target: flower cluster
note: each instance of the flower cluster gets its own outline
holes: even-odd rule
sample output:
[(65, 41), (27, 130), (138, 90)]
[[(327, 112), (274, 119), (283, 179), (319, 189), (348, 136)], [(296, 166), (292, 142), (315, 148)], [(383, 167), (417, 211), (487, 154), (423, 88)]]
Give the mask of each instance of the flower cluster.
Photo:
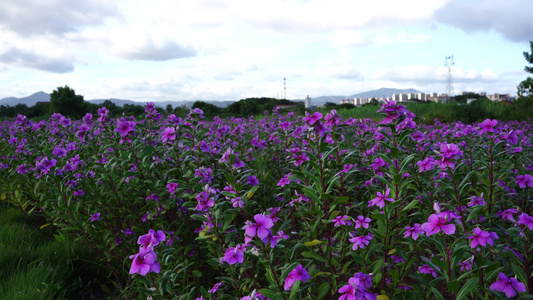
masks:
[(156, 233), (154, 230), (150, 229), (149, 233), (146, 234), (139, 237), (137, 243), (140, 245), (138, 253), (129, 257), (129, 258), (133, 260), (129, 273), (134, 274), (138, 273), (140, 275), (145, 276), (148, 272), (160, 273), (160, 266), (156, 259), (156, 254), (153, 250), (155, 246), (159, 245), (159, 242), (165, 241), (166, 237), (163, 231), (159, 230)]

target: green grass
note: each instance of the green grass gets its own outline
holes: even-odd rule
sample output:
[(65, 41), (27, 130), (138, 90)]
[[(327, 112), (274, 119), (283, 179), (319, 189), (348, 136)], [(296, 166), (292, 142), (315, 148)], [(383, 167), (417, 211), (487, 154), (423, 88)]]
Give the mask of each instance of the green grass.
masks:
[(87, 250), (80, 247), (76, 247), (75, 243), (66, 238), (59, 237), (52, 234), (49, 228), (40, 229), (41, 222), (34, 217), (26, 218), (22, 212), (0, 200), (0, 299), (85, 299), (105, 299), (105, 293), (101, 292), (98, 276), (99, 267), (91, 261), (91, 253)]

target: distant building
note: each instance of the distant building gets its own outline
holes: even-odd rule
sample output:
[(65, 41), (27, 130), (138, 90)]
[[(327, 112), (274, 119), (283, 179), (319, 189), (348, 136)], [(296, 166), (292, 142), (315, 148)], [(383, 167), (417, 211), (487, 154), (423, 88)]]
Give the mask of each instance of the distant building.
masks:
[(486, 97), (486, 92), (483, 91), (478, 94), (482, 97)]
[(512, 99), (510, 95), (511, 94), (500, 94), (496, 93), (496, 94), (486, 96), (491, 100), (494, 101), (513, 100)]
[(311, 100), (308, 94), (307, 97), (305, 99), (304, 104), (305, 108), (310, 108), (311, 106)]
[(340, 104), (350, 104), (355, 105), (354, 103), (354, 99), (341, 99), (340, 102)]
[(370, 102), (370, 98), (355, 98), (354, 101), (355, 99), (355, 104), (356, 106), (360, 106), (366, 104)]
[[(446, 102), (448, 100), (448, 96), (445, 94), (441, 94), (439, 95), (431, 96), (427, 97), (427, 101), (440, 102)], [(437, 93), (433, 93), (431, 94), (435, 94)]]

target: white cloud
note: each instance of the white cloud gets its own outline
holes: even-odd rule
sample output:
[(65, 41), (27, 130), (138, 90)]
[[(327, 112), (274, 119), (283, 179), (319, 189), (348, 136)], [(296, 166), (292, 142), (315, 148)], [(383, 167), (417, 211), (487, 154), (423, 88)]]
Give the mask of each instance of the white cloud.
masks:
[(139, 60), (162, 61), (196, 56), (196, 52), (193, 48), (180, 45), (173, 41), (166, 40), (161, 42), (156, 43), (148, 36), (144, 41), (140, 42), (137, 46), (133, 47), (122, 54), (127, 59)]
[(335, 48), (341, 48), (357, 46), (364, 46), (369, 45), (370, 41), (367, 37), (362, 30), (352, 30), (345, 29), (341, 30), (337, 30), (333, 31), (330, 37), (330, 44)]
[(431, 36), (424, 34), (416, 34), (408, 33), (402, 30), (398, 32), (393, 35), (387, 33), (376, 36), (374, 40), (376, 47), (382, 47), (391, 44), (401, 43), (404, 44), (415, 44), (425, 42), (430, 40)]
[[(373, 79), (391, 81), (395, 82), (410, 83), (422, 85), (439, 83), (443, 84), (447, 82), (448, 74), (448, 68), (444, 67), (437, 68), (433, 66), (425, 65), (414, 65), (410, 66), (407, 66), (376, 70), (372, 76)], [(487, 83), (496, 81), (500, 78), (492, 69), (485, 69), (481, 72), (473, 70), (466, 70), (454, 67), (452, 70), (452, 76), (454, 83), (461, 83), (482, 82)]]
[(99, 0), (70, 1), (52, 0), (43, 0), (39, 1), (27, 0), (19, 0), (15, 1), (7, 0), (1, 0), (0, 5), (2, 8), (0, 11), (0, 27), (4, 28), (17, 33), (22, 36), (41, 34), (55, 34), (59, 35), (64, 33), (76, 31), (85, 26), (90, 26), (102, 24), (105, 18), (119, 15), (113, 1)]
[(457, 27), (467, 32), (496, 30), (510, 40), (518, 42), (528, 42), (533, 36), (533, 25), (531, 11), (531, 1), (527, 0), (509, 0), (505, 1), (493, 0), (472, 0), (470, 1), (456, 0), (438, 10), (435, 14), (437, 21)]
[(24, 67), (36, 69), (49, 72), (62, 73), (72, 72), (74, 69), (74, 65), (70, 59), (62, 57), (47, 57), (28, 50), (20, 49), (16, 47), (13, 47), (0, 54), (0, 62), (10, 65), (16, 65)]

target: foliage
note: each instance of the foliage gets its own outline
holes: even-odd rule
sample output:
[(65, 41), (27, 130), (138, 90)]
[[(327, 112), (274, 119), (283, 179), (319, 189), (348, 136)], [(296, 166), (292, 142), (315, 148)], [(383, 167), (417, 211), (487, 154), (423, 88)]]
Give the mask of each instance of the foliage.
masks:
[(33, 216), (26, 218), (21, 211), (13, 209), (7, 202), (3, 193), (0, 205), (0, 260), (2, 266), (0, 270), (0, 299), (56, 299), (94, 297), (105, 294), (98, 285), (105, 282), (97, 282), (98, 266), (88, 263), (91, 259), (92, 254), (67, 239), (61, 238), (58, 234), (55, 239), (49, 227), (39, 228), (39, 219)]
[(469, 125), (461, 122), (446, 124), (436, 121), (433, 125), (417, 124), (415, 115), (403, 106), (390, 102), (380, 108), (380, 122), (342, 117), (333, 110), (324, 116), (321, 112), (299, 116), (270, 112), (262, 119), (234, 117), (207, 121), (199, 108), (191, 110), (185, 118), (164, 117), (150, 104), (146, 105), (144, 118), (126, 117), (111, 119), (106, 109), (99, 109), (96, 115), (73, 121), (56, 113), (46, 122), (32, 122), (22, 116), (3, 122), (0, 128), (0, 186), (11, 202), (27, 214), (40, 216), (63, 235), (87, 245), (125, 298), (182, 299), (209, 298), (234, 299), (261, 294), (271, 299), (335, 299), (352, 293), (400, 299), (485, 299), (505, 295), (501, 289), (508, 277), (516, 278), (530, 293), (533, 287), (532, 240), (533, 136), (532, 124), (527, 122), (486, 120)]
[(76, 94), (74, 90), (67, 86), (63, 87), (59, 87), (51, 93), (50, 98), (50, 113), (59, 113), (66, 116), (76, 118), (81, 118), (86, 111), (86, 104), (84, 101), (83, 96)]
[[(533, 64), (533, 41), (530, 41), (531, 54), (526, 51), (523, 52), (524, 57), (529, 64)], [(533, 74), (533, 67), (527, 66), (525, 66), (524, 70), (529, 73)]]

